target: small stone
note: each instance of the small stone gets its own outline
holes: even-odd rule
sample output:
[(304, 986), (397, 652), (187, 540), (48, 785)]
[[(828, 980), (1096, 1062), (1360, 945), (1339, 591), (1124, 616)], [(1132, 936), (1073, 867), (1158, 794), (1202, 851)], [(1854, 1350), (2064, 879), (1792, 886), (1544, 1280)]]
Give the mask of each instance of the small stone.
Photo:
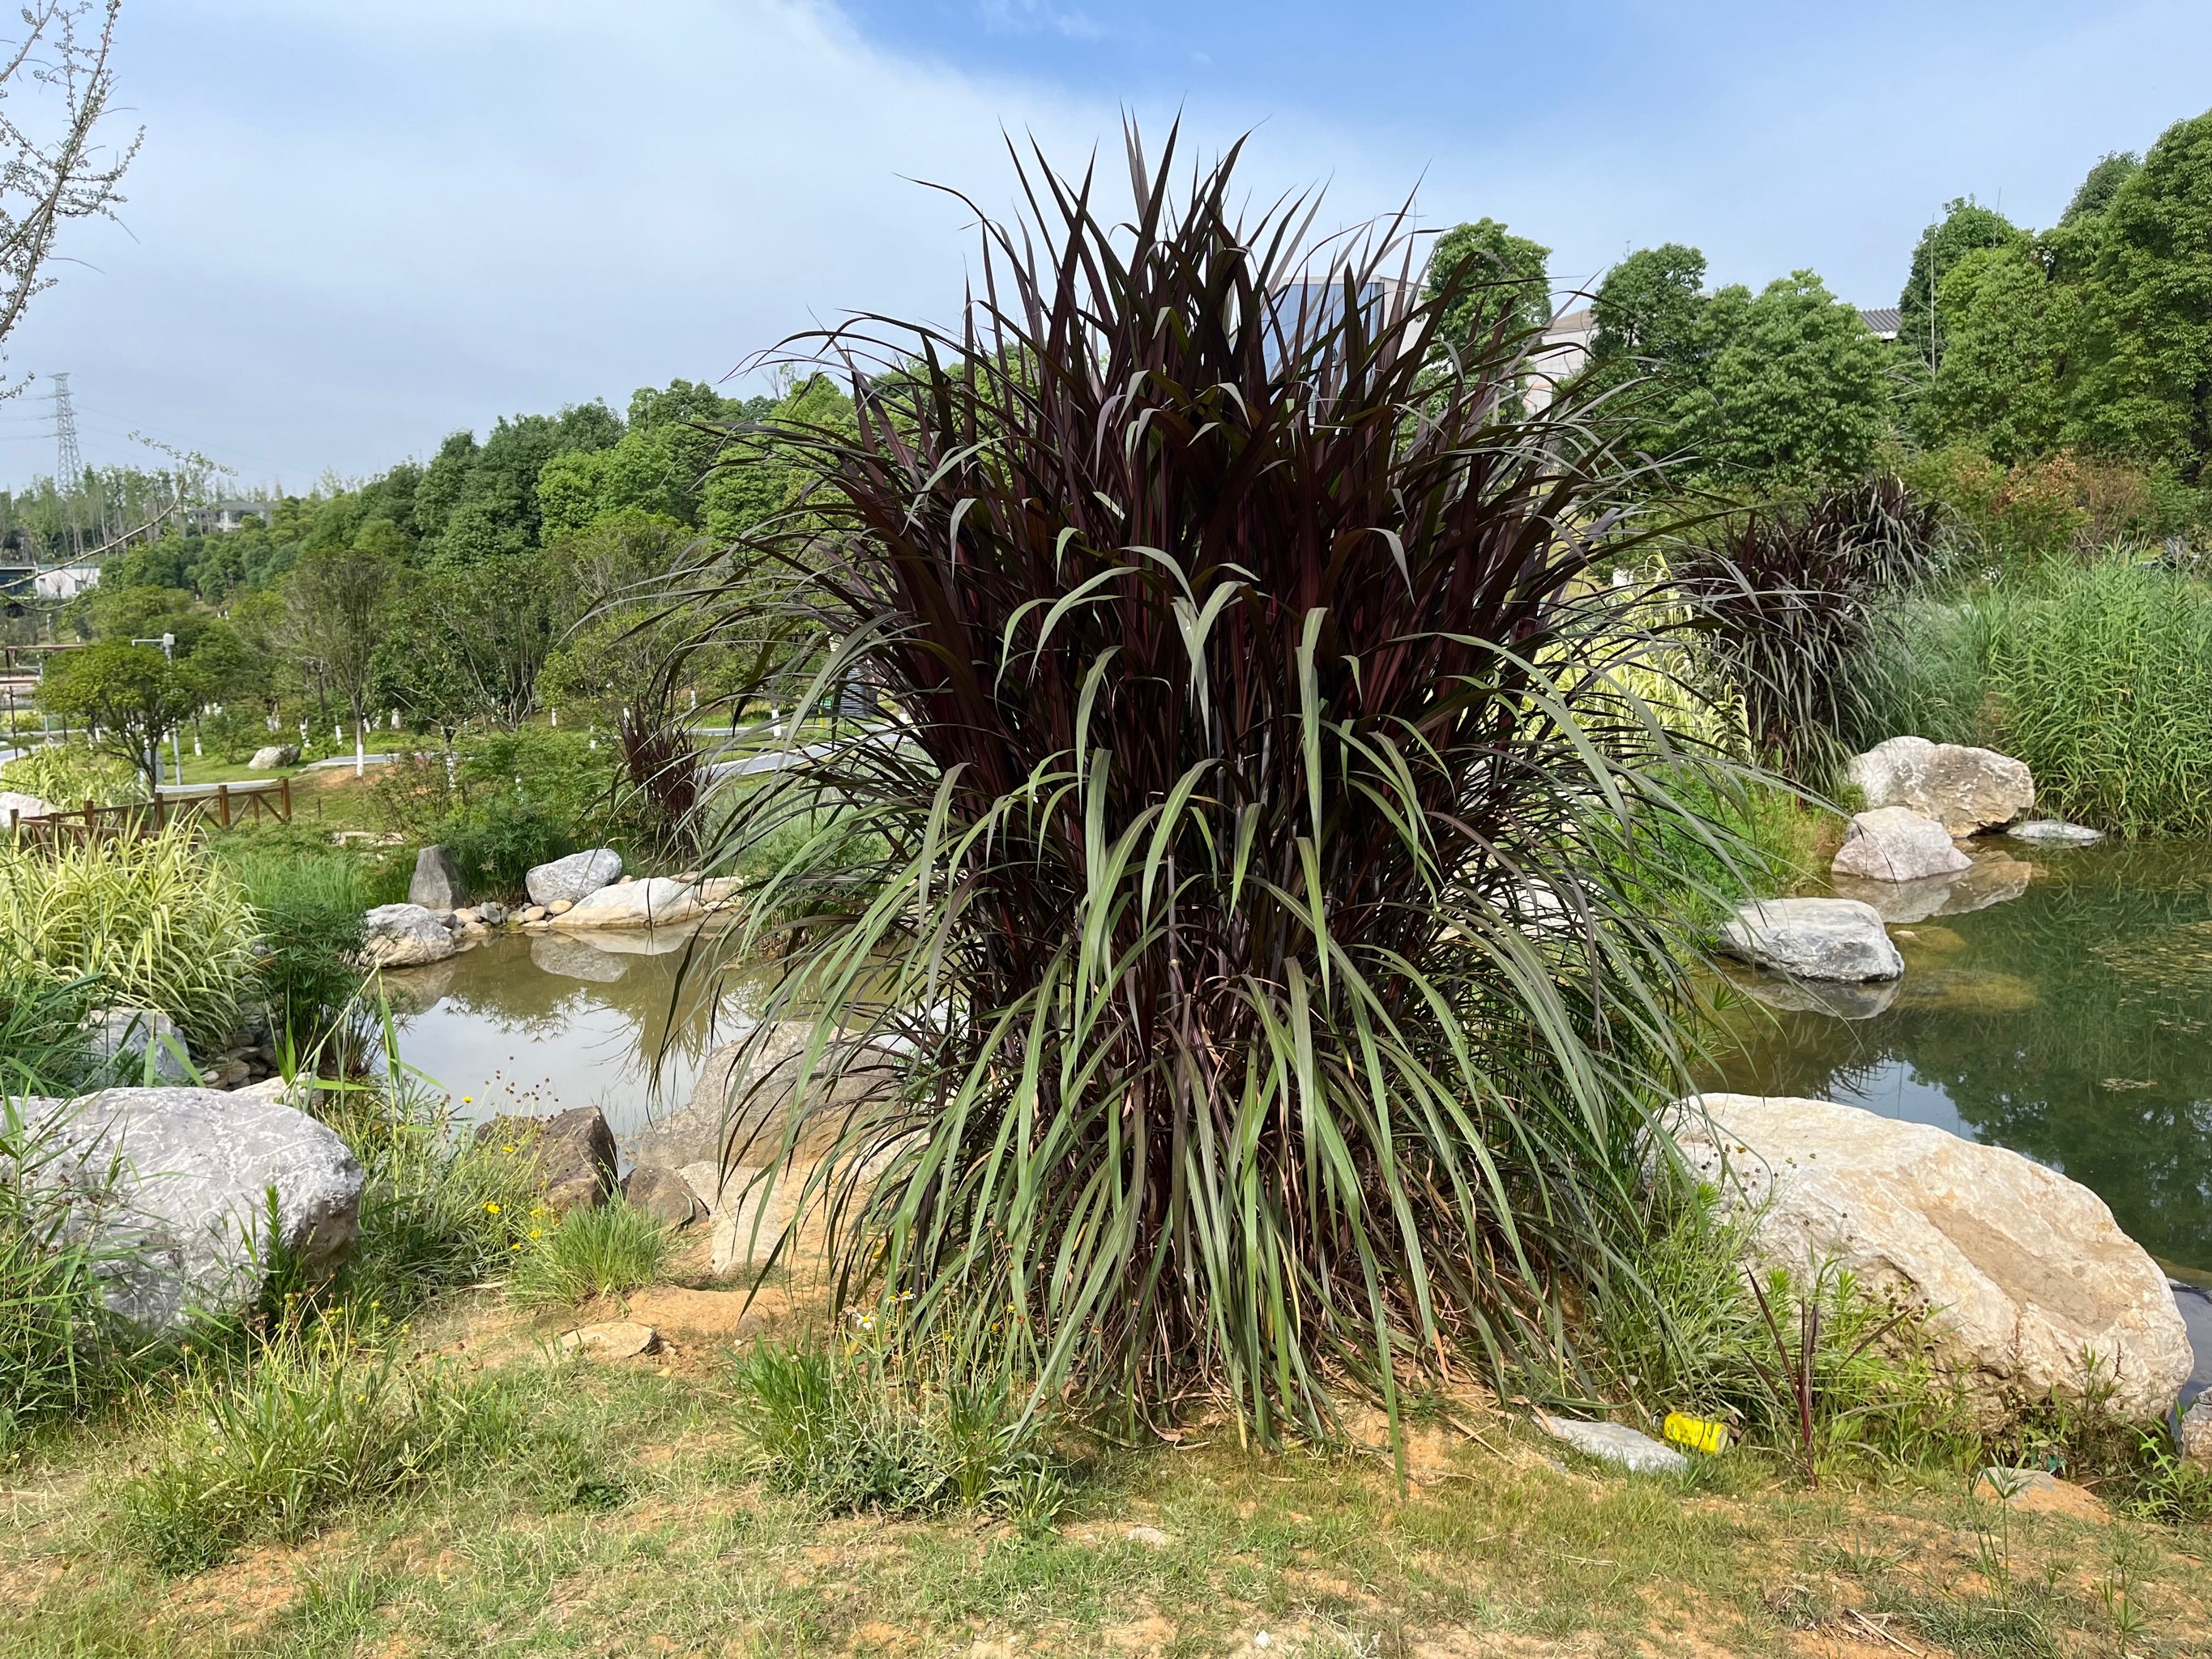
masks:
[(1158, 1528), (1140, 1524), (1128, 1528), (1124, 1535), (1126, 1541), (1156, 1549), (1164, 1549), (1172, 1547), (1173, 1540), (1170, 1534)]
[(550, 902), (544, 907), (544, 915), (550, 918), (565, 915), (574, 908), (574, 902), (565, 899), (557, 899)]
[(97, 1011), (87, 1016), (83, 1027), (89, 1057), (106, 1072), (126, 1083), (136, 1084), (144, 1081), (144, 1070), (150, 1054), (155, 1084), (185, 1084), (191, 1080), (185, 1045), (173, 1021), (166, 1014), (146, 1009), (125, 1006)]
[(495, 929), (504, 926), (509, 919), (509, 913), (504, 905), (495, 901), (486, 901), (477, 906), (477, 919), (487, 927)]
[(657, 1332), (651, 1327), (631, 1320), (590, 1325), (564, 1334), (555, 1342), (556, 1350), (563, 1356), (580, 1352), (587, 1357), (603, 1359), (621, 1359), (636, 1357), (650, 1352), (658, 1341)]
[(2057, 819), (2041, 819), (2014, 824), (2006, 833), (2008, 837), (2033, 844), (2064, 847), (2089, 845), (2104, 839), (2103, 832), (2089, 827)]
[(1680, 1473), (1690, 1468), (1686, 1455), (1636, 1430), (1620, 1425), (1557, 1417), (1538, 1411), (1534, 1419), (1543, 1431), (1585, 1455), (1616, 1464), (1633, 1473)]
[(377, 907), (363, 915), (362, 957), (372, 966), (391, 968), (415, 966), (442, 960), (456, 953), (452, 933), (433, 912), (412, 902)]
[(514, 920), (522, 924), (527, 924), (544, 920), (548, 913), (543, 905), (531, 904), (515, 913)]
[(1899, 979), (1904, 973), (1904, 961), (1887, 935), (1881, 915), (1868, 903), (1849, 899), (1785, 898), (1750, 904), (1740, 908), (1723, 930), (1720, 942), (1723, 951), (1753, 963), (1805, 979), (1859, 981)]
[(679, 1173), (657, 1165), (635, 1167), (622, 1182), (622, 1192), (629, 1206), (673, 1228), (683, 1228), (708, 1213)]
[(2014, 1510), (2061, 1515), (2101, 1522), (2112, 1518), (2102, 1502), (2086, 1489), (2061, 1480), (2042, 1469), (1990, 1467), (1979, 1472), (1973, 1488), (1976, 1496), (2005, 1502)]
[(574, 854), (530, 869), (526, 874), (526, 886), (532, 901), (550, 905), (557, 899), (574, 902), (616, 881), (623, 873), (623, 861), (619, 854), (610, 848), (600, 848)]

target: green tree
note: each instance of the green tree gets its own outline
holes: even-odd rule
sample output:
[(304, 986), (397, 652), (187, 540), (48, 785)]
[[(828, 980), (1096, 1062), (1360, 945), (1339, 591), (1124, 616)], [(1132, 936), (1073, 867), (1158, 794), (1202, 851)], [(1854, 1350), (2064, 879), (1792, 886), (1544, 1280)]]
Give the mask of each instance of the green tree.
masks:
[(173, 663), (159, 647), (108, 641), (60, 654), (48, 667), (37, 693), (41, 708), (97, 732), (100, 746), (128, 760), (154, 786), (161, 779), (161, 746), (172, 732), (192, 716), (205, 701), (205, 685), (189, 663)]
[(560, 455), (610, 450), (623, 436), (623, 423), (600, 402), (566, 407), (558, 416), (524, 416), (501, 418), (481, 447), (471, 434), (456, 434), (446, 440), (414, 491), (414, 514), (432, 558), (450, 564), (463, 565), (532, 549), (540, 540), (542, 517), (538, 482), (546, 464)]
[(1968, 254), (1984, 247), (2026, 247), (2030, 238), (2001, 214), (1967, 197), (1947, 203), (1944, 217), (1924, 230), (1915, 248), (1908, 276), (1899, 301), (1900, 314), (1899, 342), (1929, 366), (1939, 362), (1947, 322), (1941, 313), (1940, 282)]
[(358, 757), (368, 715), (378, 649), (393, 618), (401, 568), (395, 561), (373, 550), (344, 546), (305, 553), (289, 580), (283, 638), (300, 672), (321, 691), (335, 692), (347, 706), (356, 728)]
[[(724, 544), (800, 504), (816, 476), (808, 459), (793, 445), (757, 434), (739, 438), (720, 455), (702, 491), (702, 520), (711, 539)], [(793, 386), (766, 411), (747, 410), (750, 418), (784, 427), (856, 435), (858, 428), (851, 400), (827, 374), (815, 374)]]
[(1443, 341), (1454, 349), (1464, 349), (1470, 339), (1489, 334), (1501, 325), (1508, 335), (1541, 331), (1552, 320), (1553, 303), (1547, 264), (1551, 249), (1511, 233), (1505, 224), (1486, 216), (1478, 222), (1460, 224), (1437, 239), (1429, 262), (1428, 291), (1433, 295), (1440, 286), (1471, 267), (1472, 284), (1443, 315), (1440, 328)]
[(2069, 389), (2069, 436), (2087, 449), (2144, 461), (2167, 463), (2188, 482), (2197, 482), (2212, 450), (2212, 112), (2169, 127), (2136, 169), (2118, 180), (2097, 222), (2100, 234), (2082, 291), (2077, 365)]
[(2066, 411), (2062, 383), (2079, 304), (2074, 289), (2051, 283), (2042, 264), (2026, 247), (2008, 245), (1974, 250), (1959, 261), (1938, 284), (1938, 307), (1944, 322), (1945, 343), (1937, 374), (1914, 404), (1910, 420), (1916, 437), (1931, 449), (1965, 441), (2007, 466), (2048, 454), (2060, 443)]
[(2090, 217), (2100, 217), (2108, 208), (2122, 184), (2142, 167), (2142, 158), (2133, 152), (2107, 152), (2092, 168), (2069, 202), (2060, 220), (2061, 225), (2073, 225)]
[(1592, 374), (1620, 391), (1607, 408), (1625, 428), (1625, 441), (1631, 449), (1660, 458), (1679, 453), (1693, 434), (1684, 429), (1685, 414), (1697, 410), (1712, 342), (1708, 300), (1702, 295), (1707, 261), (1697, 248), (1673, 243), (1631, 253), (1606, 275), (1593, 300)]
[(1891, 423), (1887, 349), (1865, 326), (1855, 308), (1838, 301), (1808, 269), (1773, 282), (1754, 299), (1741, 288), (1722, 290), (1705, 313), (1714, 351), (1698, 422), (1700, 446), (1709, 462), (1772, 485), (1854, 477), (1866, 471)]

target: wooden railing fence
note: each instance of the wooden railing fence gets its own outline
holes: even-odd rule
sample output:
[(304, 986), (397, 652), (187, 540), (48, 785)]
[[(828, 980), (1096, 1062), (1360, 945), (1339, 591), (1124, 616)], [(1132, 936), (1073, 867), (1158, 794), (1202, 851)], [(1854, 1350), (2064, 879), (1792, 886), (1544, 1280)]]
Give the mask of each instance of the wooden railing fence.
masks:
[(82, 809), (28, 816), (10, 811), (6, 824), (12, 843), (57, 847), (115, 838), (137, 839), (159, 835), (173, 826), (188, 827), (202, 833), (224, 830), (252, 821), (287, 823), (293, 817), (290, 779), (283, 778), (269, 783), (246, 786), (218, 785), (210, 792), (167, 795), (157, 790), (151, 802), (100, 806), (88, 799)]

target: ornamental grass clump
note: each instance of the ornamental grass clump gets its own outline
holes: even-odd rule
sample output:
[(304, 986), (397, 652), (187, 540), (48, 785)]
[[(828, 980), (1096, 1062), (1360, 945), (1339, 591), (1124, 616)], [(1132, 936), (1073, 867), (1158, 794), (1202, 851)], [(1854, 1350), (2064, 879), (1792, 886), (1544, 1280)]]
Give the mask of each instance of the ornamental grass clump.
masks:
[(174, 828), (149, 837), (104, 839), (56, 851), (0, 842), (0, 945), (56, 985), (96, 978), (102, 1006), (152, 1009), (173, 1018), (194, 1052), (211, 1052), (236, 1025), (240, 1002), (254, 974), (255, 914), (238, 881), (186, 830)]
[(1633, 478), (1572, 386), (1537, 415), (1520, 412), (1528, 339), (1510, 324), (1451, 340), (1443, 324), (1480, 276), (1471, 263), (1427, 289), (1401, 225), (1310, 245), (1310, 199), (1242, 216), (1231, 153), (1178, 188), (1174, 143), (1154, 167), (1130, 137), (1130, 216), (1111, 217), (1095, 180), (1024, 166), (1026, 222), (985, 226), (977, 288), (957, 332), (863, 319), (814, 343), (851, 387), (854, 424), (776, 429), (818, 482), (738, 551), (787, 575), (762, 631), (816, 641), (815, 711), (861, 683), (888, 712), (810, 741), (805, 762), (732, 789), (718, 869), (800, 822), (885, 849), (860, 866), (795, 848), (753, 895), (738, 954), (774, 960), (760, 1041), (785, 1017), (815, 1020), (799, 1097), (836, 1108), (764, 1115), (745, 1097), (791, 1074), (738, 1068), (727, 1162), (760, 1168), (833, 1140), (799, 1194), (826, 1216), (840, 1300), (918, 1340), (945, 1329), (1106, 1414), (1159, 1421), (1205, 1395), (1257, 1437), (1328, 1432), (1340, 1389), (1373, 1389), (1392, 1407), (1409, 1370), (1532, 1365), (1569, 1387), (1579, 1310), (1623, 1275), (1641, 1231), (1650, 1107), (1674, 1091), (1680, 960), (1649, 853), (1668, 834), (1726, 848), (1671, 785), (1698, 766), (1630, 686), (1681, 659), (1647, 624), (1663, 600), (1600, 575), (1636, 550)]

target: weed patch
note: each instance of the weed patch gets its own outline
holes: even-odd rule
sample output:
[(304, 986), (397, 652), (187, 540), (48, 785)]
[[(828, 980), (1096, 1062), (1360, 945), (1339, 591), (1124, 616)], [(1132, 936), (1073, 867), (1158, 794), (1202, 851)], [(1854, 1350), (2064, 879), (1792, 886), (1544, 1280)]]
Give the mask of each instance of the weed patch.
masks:
[(617, 1197), (599, 1206), (571, 1211), (554, 1223), (542, 1208), (534, 1211), (531, 1223), (515, 1245), (508, 1291), (511, 1297), (524, 1306), (576, 1305), (595, 1296), (619, 1296), (653, 1284), (662, 1273), (671, 1249), (668, 1231), (662, 1223)]

